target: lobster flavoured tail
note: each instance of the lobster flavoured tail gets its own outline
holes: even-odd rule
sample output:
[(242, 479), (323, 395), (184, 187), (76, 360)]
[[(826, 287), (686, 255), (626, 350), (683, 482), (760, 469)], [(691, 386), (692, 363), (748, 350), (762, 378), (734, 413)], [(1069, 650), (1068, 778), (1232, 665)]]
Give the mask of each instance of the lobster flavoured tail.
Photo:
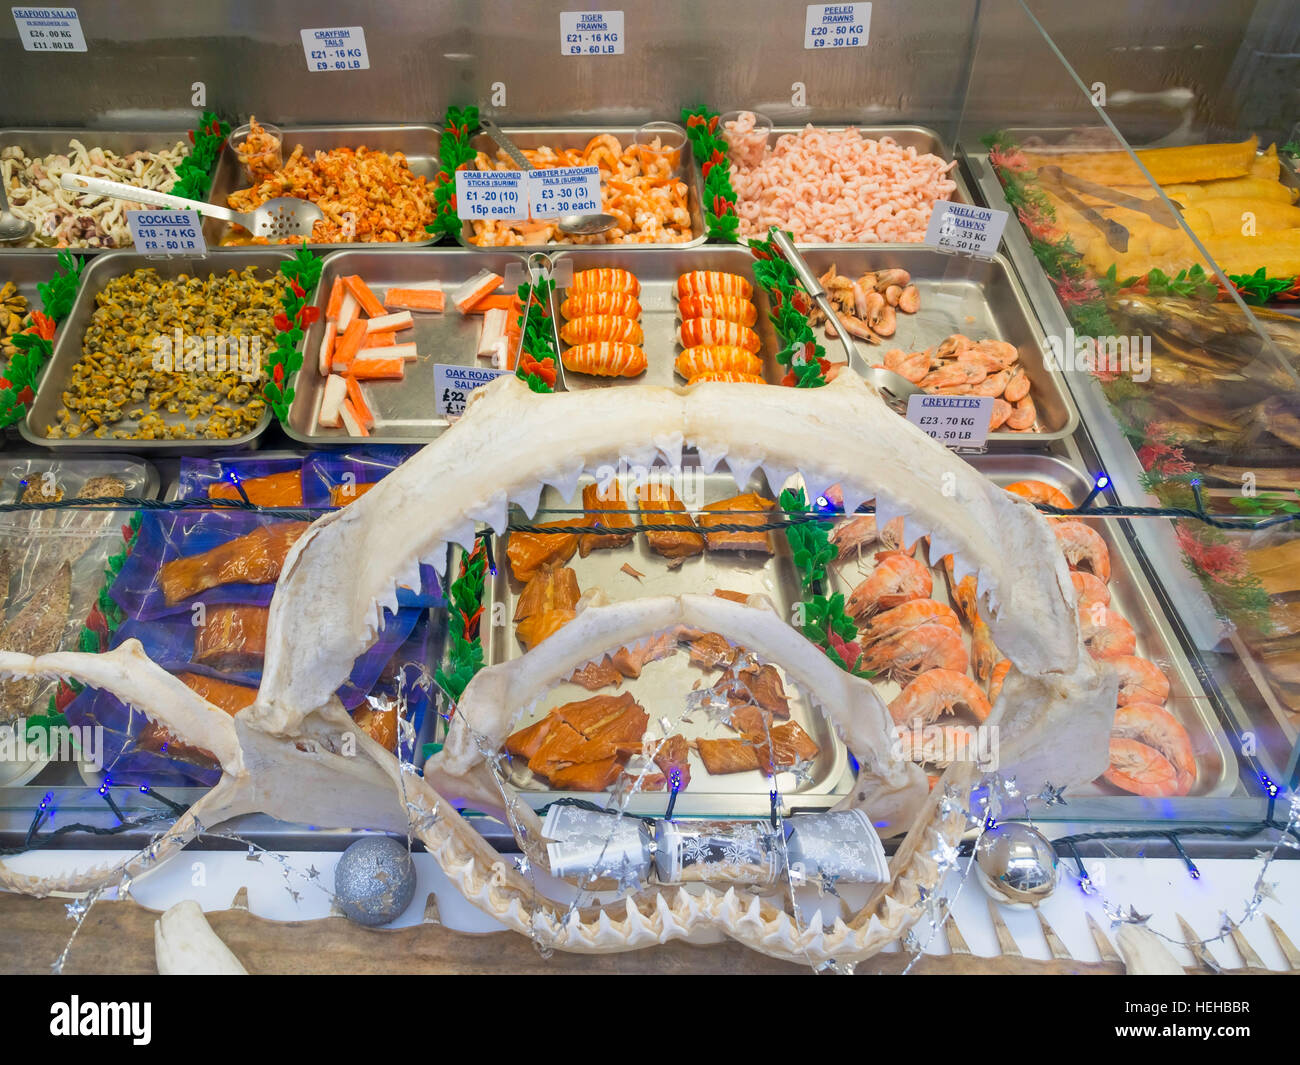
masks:
[(603, 341), (580, 344), (569, 348), (561, 356), (566, 370), (596, 376), (619, 377), (635, 377), (646, 371), (648, 363), (644, 350), (635, 344)]
[(717, 271), (692, 271), (680, 275), (676, 284), (675, 293), (679, 300), (695, 296), (728, 296), (746, 300), (753, 296), (753, 286), (747, 279), (740, 275)]
[(600, 341), (607, 341), (638, 345), (642, 343), (644, 336), (641, 326), (633, 320), (623, 317), (611, 315), (590, 315), (572, 319), (563, 326), (560, 333), (563, 342), (570, 345), (577, 345)]
[(633, 296), (639, 296), (640, 286), (638, 279), (628, 270), (617, 268), (595, 268), (575, 272), (568, 294), (570, 298), (579, 293), (594, 291), (603, 291), (623, 293)]
[(693, 318), (682, 322), (679, 332), (682, 345), (686, 348), (703, 345), (714, 345), (738, 347), (755, 354), (761, 346), (759, 336), (751, 329), (734, 322), (718, 319)]
[(565, 299), (560, 308), (561, 315), (567, 320), (576, 319), (591, 315), (613, 315), (634, 320), (640, 317), (641, 306), (636, 297), (628, 293), (594, 289), (577, 292)]
[(705, 373), (737, 373), (749, 376), (760, 376), (762, 372), (762, 359), (740, 347), (701, 345), (687, 348), (679, 355), (675, 363), (676, 372), (689, 380)]
[(753, 326), (757, 318), (757, 309), (751, 301), (738, 297), (712, 294), (684, 297), (679, 300), (678, 311), (683, 320), (694, 318), (713, 318), (733, 321), (744, 326)]

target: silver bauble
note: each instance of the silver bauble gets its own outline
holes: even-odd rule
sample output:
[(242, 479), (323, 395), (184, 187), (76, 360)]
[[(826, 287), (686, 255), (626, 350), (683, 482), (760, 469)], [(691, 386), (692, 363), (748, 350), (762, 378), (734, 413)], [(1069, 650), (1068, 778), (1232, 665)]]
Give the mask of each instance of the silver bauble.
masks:
[(375, 926), (387, 924), (396, 919), (413, 900), (417, 874), (406, 845), (388, 836), (374, 836), (361, 839), (349, 846), (341, 856), (335, 870), (335, 889), (336, 901), (346, 917), (360, 925)]
[(1057, 882), (1058, 857), (1050, 842), (1035, 828), (1018, 822), (999, 823), (984, 832), (977, 843), (975, 854), (978, 880), (986, 892), (997, 902), (1019, 909), (1029, 908), (1048, 898), (1054, 890)]

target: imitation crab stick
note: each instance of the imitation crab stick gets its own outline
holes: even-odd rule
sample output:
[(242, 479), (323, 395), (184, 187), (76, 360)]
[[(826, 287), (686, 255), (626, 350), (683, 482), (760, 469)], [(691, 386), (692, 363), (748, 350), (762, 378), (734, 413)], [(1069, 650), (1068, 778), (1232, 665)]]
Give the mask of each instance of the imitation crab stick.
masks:
[(349, 380), (400, 380), (404, 378), (405, 361), (401, 359), (357, 359), (349, 366)]
[(465, 314), (483, 297), (495, 291), (505, 281), (502, 276), (485, 269), (454, 290), (452, 294), (452, 300), (458, 312)]
[(331, 324), (327, 323), (318, 353), (318, 371), (323, 376), (328, 376), (332, 366), (332, 358), (337, 334)]
[(372, 349), (362, 348), (357, 354), (352, 364), (362, 361), (389, 360), (414, 361), (418, 358), (417, 345), (413, 342), (409, 342), (390, 346)]
[(345, 398), (340, 409), (340, 413), (343, 425), (350, 436), (368, 437), (370, 433), (356, 410), (349, 400)]
[(374, 426), (375, 422), (374, 416), (364, 398), (357, 380), (353, 375), (349, 374), (345, 380), (347, 395), (345, 406), (350, 406), (361, 424), (368, 429)]
[(363, 350), (373, 348), (385, 348), (394, 346), (397, 342), (393, 332), (385, 332), (381, 333), (367, 332), (364, 338), (361, 346)]
[(391, 310), (404, 310), (437, 313), (441, 313), (445, 306), (445, 295), (441, 289), (391, 288), (385, 295), (385, 307)]
[(360, 349), (362, 341), (366, 333), (366, 322), (358, 318), (353, 321), (335, 345), (332, 360), (332, 365), (336, 372), (341, 369), (346, 371), (347, 365), (351, 363)]
[(492, 309), (484, 314), (482, 330), (476, 354), (481, 357), (491, 355), (497, 342), (505, 336), (508, 312), (504, 309)]
[(367, 315), (373, 318), (385, 315), (385, 307), (377, 298), (373, 292), (359, 275), (347, 275), (342, 278), (345, 287), (353, 295)]
[(508, 310), (515, 304), (517, 297), (512, 294), (502, 293), (494, 293), (482, 297), (467, 309), (469, 314), (482, 314), (495, 309), (501, 309)]
[(337, 320), (337, 331), (343, 334), (356, 318), (359, 310), (359, 304), (353, 295), (345, 288)]
[(413, 318), (408, 310), (370, 318), (365, 324), (368, 332), (375, 333), (397, 331), (414, 327)]
[(342, 307), (344, 292), (342, 277), (336, 277), (333, 282), (327, 304), (326, 315), (327, 320), (337, 321)]
[(340, 414), (342, 405), (347, 395), (346, 380), (339, 375), (331, 374), (327, 379), (324, 387), (320, 411), (317, 419), (320, 426), (331, 428), (338, 428), (341, 424)]

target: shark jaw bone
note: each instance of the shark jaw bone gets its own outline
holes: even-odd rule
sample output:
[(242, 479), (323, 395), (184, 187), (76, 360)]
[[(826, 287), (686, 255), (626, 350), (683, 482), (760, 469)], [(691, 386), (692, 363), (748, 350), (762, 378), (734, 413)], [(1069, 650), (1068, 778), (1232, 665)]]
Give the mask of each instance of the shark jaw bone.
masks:
[[(868, 956), (895, 939), (924, 911), (917, 884), (934, 886), (942, 872), (928, 856), (939, 838), (953, 845), (965, 826), (961, 814), (940, 814), (932, 792), (891, 865), (893, 880), (848, 922), (802, 930), (793, 916), (757, 899), (743, 902), (731, 891), (665, 889), (573, 913), (543, 898), (452, 809), (430, 782), (442, 773), (463, 781), (482, 774), (468, 751), (453, 752), (423, 780), (353, 725), (333, 694), (383, 625), (383, 615), (421, 560), (445, 568), (447, 544), (471, 540), (476, 519), (503, 527), (507, 501), (534, 508), (543, 483), (572, 496), (581, 475), (622, 460), (647, 466), (693, 445), (710, 466), (722, 461), (739, 477), (761, 466), (775, 490), (796, 471), (812, 490), (840, 483), (846, 500), (875, 498), (882, 518), (903, 513), (910, 535), (932, 534), (935, 548), (955, 555), (959, 572), (976, 572), (993, 638), (1014, 665), (992, 716), (1014, 726), (1019, 750), (1042, 765), (1053, 747), (1070, 749), (1084, 719), (1091, 730), (1074, 766), (1107, 758), (1101, 719), (1113, 716), (1115, 685), (1082, 651), (1069, 577), (1051, 529), (1031, 505), (1004, 492), (891, 412), (859, 378), (844, 372), (822, 390), (708, 383), (685, 389), (638, 387), (537, 397), (512, 376), (477, 391), (462, 421), (346, 508), (319, 518), (289, 552), (271, 604), (266, 665), (257, 700), (232, 720), (168, 675), (128, 642), (110, 654), (0, 655), (0, 674), (71, 677), (110, 690), (179, 736), (217, 753), (223, 778), (144, 855), (56, 880), (22, 876), (0, 862), (0, 886), (36, 894), (86, 888), (149, 871), (203, 828), (255, 810), (317, 826), (409, 831), (421, 838), (465, 896), (510, 927), (575, 951), (625, 950), (673, 939), (712, 940), (724, 933), (776, 957), (850, 961)], [(761, 607), (696, 603), (701, 596), (585, 610), (569, 640), (647, 628), (684, 616), (711, 622), (785, 666), (829, 708), (841, 684), (845, 711), (836, 717), (850, 748), (879, 758), (868, 768), (876, 793), (857, 787), (848, 803), (894, 802), (902, 813), (915, 810), (912, 767), (895, 765), (877, 736), (882, 708), (874, 692), (798, 646), (799, 636)], [(567, 648), (562, 632), (479, 684), (487, 721), (512, 703), (484, 696), (492, 686), (518, 682), (520, 692), (553, 673)], [(942, 779), (960, 787), (974, 769), (959, 762)], [(357, 757), (340, 755), (339, 737), (354, 731)]]

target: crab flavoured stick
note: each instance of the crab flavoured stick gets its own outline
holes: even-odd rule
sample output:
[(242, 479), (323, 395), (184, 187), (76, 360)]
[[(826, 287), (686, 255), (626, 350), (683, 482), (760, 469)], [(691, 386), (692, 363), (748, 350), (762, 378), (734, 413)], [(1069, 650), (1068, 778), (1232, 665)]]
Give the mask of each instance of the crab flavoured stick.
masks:
[(452, 301), (458, 313), (467, 314), (478, 300), (494, 292), (504, 281), (503, 277), (489, 270), (484, 269), (454, 290), (452, 294)]

